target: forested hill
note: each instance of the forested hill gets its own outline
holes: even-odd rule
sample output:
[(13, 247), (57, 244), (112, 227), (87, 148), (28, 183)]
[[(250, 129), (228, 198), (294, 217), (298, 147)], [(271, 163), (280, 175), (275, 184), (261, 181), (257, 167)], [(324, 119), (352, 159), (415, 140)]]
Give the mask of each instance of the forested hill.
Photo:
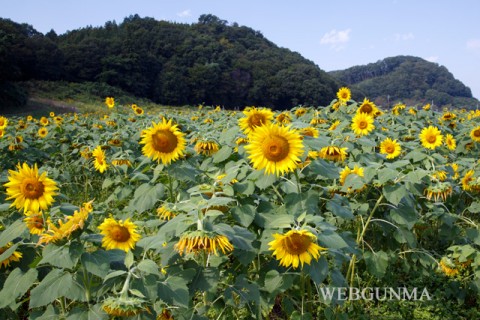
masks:
[(21, 91), (16, 92), (15, 81), (35, 79), (44, 80), (60, 80), (74, 82), (102, 82), (122, 89), (136, 96), (146, 98), (161, 104), (178, 105), (203, 103), (231, 107), (242, 107), (250, 105), (265, 106), (275, 108), (289, 108), (298, 104), (315, 105), (326, 105), (334, 98), (340, 83), (312, 62), (295, 52), (277, 46), (263, 36), (260, 32), (236, 23), (231, 24), (213, 15), (201, 15), (196, 24), (181, 24), (140, 17), (136, 15), (126, 18), (119, 24), (109, 21), (102, 27), (87, 27), (57, 35), (53, 30), (44, 35), (29, 25), (16, 23), (6, 19), (0, 19), (0, 87), (10, 100)]
[(344, 70), (328, 72), (333, 76), (351, 88), (354, 100), (367, 97), (382, 105), (391, 105), (398, 101), (414, 103), (431, 102), (438, 106), (449, 105), (465, 107), (476, 107), (480, 102), (472, 97), (471, 90), (458, 80), (444, 67), (417, 57), (407, 56), (395, 56), (365, 65), (352, 67)]

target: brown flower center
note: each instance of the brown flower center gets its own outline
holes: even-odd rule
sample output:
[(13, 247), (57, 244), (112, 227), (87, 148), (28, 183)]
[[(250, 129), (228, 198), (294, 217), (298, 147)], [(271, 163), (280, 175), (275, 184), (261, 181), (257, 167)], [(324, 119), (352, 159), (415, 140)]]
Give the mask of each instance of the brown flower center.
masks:
[(177, 137), (170, 131), (168, 130), (158, 130), (157, 132), (152, 135), (152, 139), (153, 147), (156, 151), (164, 153), (169, 153), (173, 151), (177, 147), (178, 141)]
[(116, 225), (115, 227), (114, 225), (110, 231), (110, 237), (114, 240), (118, 242), (125, 242), (129, 240), (130, 238), (130, 234), (127, 228), (123, 226)]
[(476, 137), (480, 137), (480, 129), (476, 129), (475, 131), (474, 129), (473, 135)]
[(395, 149), (393, 145), (387, 145), (386, 148), (385, 147), (387, 153), (392, 153), (396, 150)]
[(284, 159), (288, 156), (290, 148), (288, 140), (281, 136), (274, 135), (267, 138), (264, 142), (262, 147), (264, 156), (269, 160), (276, 162), (280, 161)]
[(312, 240), (309, 236), (296, 233), (293, 233), (285, 238), (283, 241), (283, 246), (286, 250), (289, 253), (293, 255), (299, 255), (307, 251), (308, 248), (312, 242)]
[(263, 125), (266, 121), (264, 114), (256, 113), (249, 117), (249, 122), (250, 126), (259, 126)]
[(43, 195), (44, 191), (44, 184), (36, 179), (30, 178), (28, 178), (23, 181), (22, 186), (22, 192), (25, 197), (25, 198), (32, 199), (37, 199), (41, 197)]
[(362, 128), (362, 130), (367, 128), (368, 126), (368, 122), (364, 120), (360, 120), (362, 121), (359, 121), (358, 126), (361, 130)]
[(427, 136), (426, 140), (430, 143), (432, 143), (432, 144), (436, 142), (437, 138), (436, 139), (436, 135), (431, 134)]
[(370, 114), (373, 110), (372, 106), (369, 104), (365, 104), (361, 106), (360, 111), (364, 113)]

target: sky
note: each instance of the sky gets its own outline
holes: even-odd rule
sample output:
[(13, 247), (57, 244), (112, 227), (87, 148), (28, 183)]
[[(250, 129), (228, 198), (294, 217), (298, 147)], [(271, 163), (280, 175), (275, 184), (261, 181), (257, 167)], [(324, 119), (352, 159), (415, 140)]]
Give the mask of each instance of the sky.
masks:
[(19, 23), (27, 23), (44, 34), (53, 29), (58, 34), (88, 26), (103, 26), (108, 21), (122, 22), (125, 17), (135, 14), (156, 19), (188, 24), (195, 23), (201, 14), (212, 14), (231, 23), (235, 22), (261, 32), (269, 40), (277, 45), (299, 53), (326, 71), (345, 69), (357, 65), (372, 63), (385, 58), (400, 55), (416, 56), (446, 67), (455, 77), (471, 89), (474, 97), (480, 100), (480, 1), (476, 0), (300, 0), (293, 1), (281, 0), (244, 0), (240, 1), (216, 0), (128, 0), (85, 0), (79, 1), (55, 0), (17, 0), (1, 2), (0, 17), (7, 18)]

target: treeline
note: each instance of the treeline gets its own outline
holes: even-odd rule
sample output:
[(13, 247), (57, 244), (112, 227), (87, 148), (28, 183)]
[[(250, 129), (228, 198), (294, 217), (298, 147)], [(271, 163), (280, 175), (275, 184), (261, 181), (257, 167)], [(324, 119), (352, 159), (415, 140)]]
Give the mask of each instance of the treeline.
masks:
[(58, 35), (52, 30), (44, 35), (29, 25), (16, 23), (7, 19), (0, 19), (0, 96), (20, 103), (25, 100), (24, 93), (14, 82), (34, 79), (41, 80), (79, 82), (90, 81), (104, 83), (118, 87), (136, 96), (146, 98), (161, 104), (178, 105), (203, 103), (228, 107), (243, 107), (248, 105), (267, 106), (275, 109), (288, 108), (299, 104), (312, 105), (326, 105), (333, 99), (340, 83), (317, 66), (297, 53), (277, 46), (263, 37), (261, 33), (250, 28), (222, 20), (215, 16), (208, 14), (199, 17), (198, 22), (190, 25), (159, 21), (134, 15), (124, 19), (123, 23), (108, 22), (102, 27), (87, 27)]
[(458, 80), (443, 66), (430, 62), (418, 57), (406, 56), (398, 56), (383, 59), (377, 62), (361, 66), (356, 66), (340, 71), (333, 71), (329, 73), (339, 80), (352, 88), (354, 98), (358, 99), (366, 96), (384, 105), (406, 100), (422, 102), (433, 102), (437, 105), (476, 106), (478, 101), (472, 98), (471, 90)]

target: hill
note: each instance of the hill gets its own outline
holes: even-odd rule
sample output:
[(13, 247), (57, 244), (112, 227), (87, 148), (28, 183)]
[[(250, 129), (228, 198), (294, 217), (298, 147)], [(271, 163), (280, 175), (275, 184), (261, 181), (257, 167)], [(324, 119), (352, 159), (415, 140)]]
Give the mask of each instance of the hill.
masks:
[(356, 66), (343, 70), (328, 72), (333, 76), (352, 89), (353, 98), (357, 100), (367, 97), (380, 105), (389, 106), (400, 101), (411, 104), (431, 102), (438, 106), (452, 105), (459, 107), (473, 107), (478, 105), (479, 101), (473, 98), (471, 90), (458, 80), (443, 66), (430, 62), (418, 57), (408, 56), (397, 56), (388, 58), (366, 65)]
[(0, 19), (0, 36), (8, 40), (0, 43), (0, 53), (6, 57), (0, 65), (0, 89), (17, 98), (14, 102), (21, 105), (23, 91), (14, 86), (16, 81), (37, 80), (103, 83), (123, 89), (133, 95), (149, 99), (157, 103), (172, 105), (195, 104), (201, 103), (231, 107), (243, 107), (249, 105), (258, 105), (276, 108), (288, 108), (299, 104), (316, 105), (327, 105), (334, 97), (339, 83), (316, 65), (295, 52), (277, 46), (265, 38), (259, 31), (222, 20), (215, 16), (207, 14), (199, 17), (198, 22), (190, 25), (159, 21), (134, 15), (124, 19), (123, 23), (108, 22), (102, 27), (87, 27), (58, 35), (53, 30), (43, 35), (27, 24), (19, 24), (6, 19)]

